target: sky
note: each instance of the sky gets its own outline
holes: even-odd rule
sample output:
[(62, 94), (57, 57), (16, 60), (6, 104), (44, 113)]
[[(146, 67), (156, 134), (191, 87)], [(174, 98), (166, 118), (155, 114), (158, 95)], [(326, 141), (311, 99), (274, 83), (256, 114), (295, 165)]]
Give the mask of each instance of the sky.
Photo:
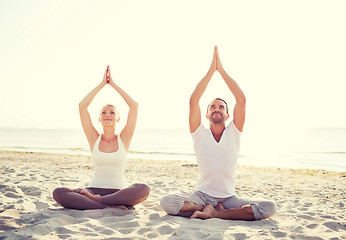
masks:
[[(33, 128), (80, 128), (78, 104), (91, 90), (101, 82), (106, 66), (110, 65), (114, 81), (139, 103), (138, 128), (188, 128), (188, 100), (196, 85), (205, 75), (211, 63), (214, 45), (218, 45), (221, 61), (228, 74), (235, 79), (247, 97), (246, 121), (244, 131), (256, 135), (253, 144), (264, 136), (287, 134), (294, 138), (303, 129), (322, 127), (346, 127), (346, 68), (346, 0), (298, 0), (284, 1), (278, 0), (218, 1), (155, 0), (141, 1), (98, 1), (0, 0), (0, 127)], [(106, 86), (96, 97), (89, 108), (93, 123), (98, 126), (98, 113), (102, 105), (109, 103), (118, 107), (121, 113), (121, 123), (125, 123), (127, 106), (111, 86)], [(220, 75), (216, 72), (200, 102), (203, 121), (207, 124), (204, 115), (208, 104), (214, 97), (222, 97), (232, 108), (235, 100)]]

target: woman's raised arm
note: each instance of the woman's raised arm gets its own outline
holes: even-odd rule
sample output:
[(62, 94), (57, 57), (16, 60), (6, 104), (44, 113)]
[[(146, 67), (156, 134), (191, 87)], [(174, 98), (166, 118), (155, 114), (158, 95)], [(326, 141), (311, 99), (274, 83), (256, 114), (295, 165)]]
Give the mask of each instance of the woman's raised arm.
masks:
[(138, 103), (128, 94), (115, 83), (112, 78), (111, 73), (110, 75), (110, 79), (109, 83), (121, 96), (129, 107), (129, 110), (126, 124), (120, 135), (121, 138), (124, 144), (127, 151), (129, 150), (129, 148), (134, 132), (136, 126), (138, 111)]
[(102, 82), (93, 89), (79, 104), (79, 109), (80, 117), (83, 129), (88, 141), (91, 151), (93, 150), (94, 144), (99, 135), (92, 123), (89, 113), (87, 108), (90, 104), (99, 91), (107, 84), (106, 75), (106, 71), (105, 73)]

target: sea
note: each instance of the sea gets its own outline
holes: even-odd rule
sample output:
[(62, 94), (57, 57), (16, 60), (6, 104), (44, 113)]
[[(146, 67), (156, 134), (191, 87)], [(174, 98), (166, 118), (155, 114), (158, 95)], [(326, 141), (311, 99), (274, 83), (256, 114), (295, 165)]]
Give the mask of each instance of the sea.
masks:
[[(245, 144), (242, 144), (238, 164), (265, 167), (267, 166), (276, 167), (308, 169), (319, 169), (346, 172), (346, 128), (315, 128), (308, 131), (307, 137), (303, 145), (300, 141), (299, 145), (291, 147), (289, 151), (276, 152), (272, 155), (269, 147), (266, 153), (253, 151), (253, 149)], [(82, 130), (80, 129), (30, 129), (8, 128), (0, 128), (0, 150), (7, 150), (25, 152), (32, 152), (79, 155), (90, 155), (90, 151), (88, 143)], [(128, 159), (158, 160), (162, 161), (173, 160), (184, 160), (196, 162), (193, 150), (191, 135), (187, 129), (136, 129), (130, 148)]]

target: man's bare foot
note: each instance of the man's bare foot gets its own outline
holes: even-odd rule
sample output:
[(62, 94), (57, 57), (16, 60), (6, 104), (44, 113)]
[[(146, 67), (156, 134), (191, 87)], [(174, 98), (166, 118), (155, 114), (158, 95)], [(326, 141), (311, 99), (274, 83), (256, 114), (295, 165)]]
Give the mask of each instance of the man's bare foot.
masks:
[(215, 207), (215, 210), (220, 211), (224, 211), (225, 209), (222, 203), (218, 203)]
[(204, 208), (205, 207), (201, 205), (197, 205), (193, 202), (184, 202), (184, 203), (181, 209), (179, 210), (182, 212), (187, 212), (202, 211)]
[(205, 207), (201, 213), (201, 211), (197, 211), (189, 218), (193, 219), (191, 218), (207, 219), (215, 217), (214, 216), (214, 214), (216, 210), (210, 205), (209, 205)]
[(81, 190), (80, 193), (81, 194), (82, 194), (89, 198), (90, 199), (95, 201), (100, 202), (101, 198), (101, 195), (95, 194), (97, 195), (94, 195), (91, 193), (85, 190)]

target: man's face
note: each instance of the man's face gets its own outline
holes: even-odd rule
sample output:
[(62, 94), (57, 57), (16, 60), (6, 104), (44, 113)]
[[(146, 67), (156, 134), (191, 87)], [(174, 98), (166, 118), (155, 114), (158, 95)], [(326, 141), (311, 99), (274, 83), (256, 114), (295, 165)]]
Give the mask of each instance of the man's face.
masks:
[(227, 108), (225, 103), (223, 101), (219, 100), (214, 100), (210, 103), (206, 116), (208, 120), (214, 123), (223, 123), (229, 118), (229, 114), (227, 112), (226, 108)]

